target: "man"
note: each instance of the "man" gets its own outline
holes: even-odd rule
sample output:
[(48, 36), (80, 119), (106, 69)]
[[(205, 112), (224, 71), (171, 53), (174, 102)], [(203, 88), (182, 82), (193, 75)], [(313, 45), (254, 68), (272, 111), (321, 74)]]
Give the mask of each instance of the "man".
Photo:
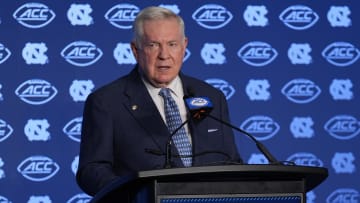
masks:
[[(160, 169), (164, 167), (167, 141), (174, 130), (168, 130), (169, 124), (164, 106), (165, 100), (163, 96), (159, 95), (159, 91), (166, 88), (178, 107), (182, 122), (189, 118), (183, 99), (184, 95), (208, 96), (213, 102), (214, 108), (211, 115), (227, 121), (229, 117), (227, 104), (222, 92), (202, 81), (183, 75), (180, 71), (188, 41), (184, 31), (184, 23), (181, 17), (166, 9), (158, 7), (148, 7), (139, 13), (134, 23), (134, 38), (131, 45), (137, 64), (133, 71), (127, 75), (99, 89), (91, 94), (86, 101), (84, 111), (79, 165), (77, 175), (77, 182), (82, 189), (90, 195), (94, 195), (109, 183), (119, 177), (139, 171), (147, 170)], [(233, 163), (241, 161), (236, 148), (231, 129), (210, 118), (206, 118), (200, 121), (192, 120), (184, 128), (186, 144), (190, 147), (190, 154), (182, 154), (173, 142), (172, 153), (172, 167), (183, 167)], [(189, 162), (185, 162), (186, 157)]]

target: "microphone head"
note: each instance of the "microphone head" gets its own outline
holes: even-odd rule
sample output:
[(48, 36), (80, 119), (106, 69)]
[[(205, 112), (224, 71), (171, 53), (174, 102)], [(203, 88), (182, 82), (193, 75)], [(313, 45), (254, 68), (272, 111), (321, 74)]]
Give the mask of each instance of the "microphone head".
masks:
[(188, 98), (184, 98), (184, 99), (186, 106), (188, 109), (192, 118), (200, 120), (201, 119), (205, 117), (210, 113), (213, 108), (213, 105), (211, 101), (208, 97), (186, 97)]

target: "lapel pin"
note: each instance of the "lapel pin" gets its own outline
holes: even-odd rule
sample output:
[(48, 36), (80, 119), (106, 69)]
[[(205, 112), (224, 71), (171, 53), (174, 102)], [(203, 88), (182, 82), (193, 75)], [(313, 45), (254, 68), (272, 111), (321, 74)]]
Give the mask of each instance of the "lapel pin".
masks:
[(133, 111), (137, 110), (138, 106), (136, 105), (132, 105), (132, 107), (131, 107)]

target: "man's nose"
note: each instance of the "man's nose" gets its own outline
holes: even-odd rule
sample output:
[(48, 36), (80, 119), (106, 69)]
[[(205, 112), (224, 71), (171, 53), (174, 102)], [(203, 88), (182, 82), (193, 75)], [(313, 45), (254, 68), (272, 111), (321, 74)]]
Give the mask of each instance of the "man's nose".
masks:
[(158, 57), (161, 59), (166, 59), (170, 57), (169, 47), (166, 45), (162, 45), (164, 46), (160, 46), (160, 49)]

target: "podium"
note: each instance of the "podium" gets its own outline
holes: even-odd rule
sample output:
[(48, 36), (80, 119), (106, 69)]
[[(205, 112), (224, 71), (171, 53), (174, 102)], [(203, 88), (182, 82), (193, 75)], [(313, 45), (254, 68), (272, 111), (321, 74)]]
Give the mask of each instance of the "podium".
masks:
[(224, 165), (222, 166), (206, 166), (200, 167), (178, 168), (144, 171), (139, 172), (135, 174), (120, 178), (110, 184), (92, 198), (92, 203), (148, 203), (244, 203), (306, 203), (306, 192), (313, 189), (324, 181), (328, 175), (328, 171), (326, 168), (288, 165)]

